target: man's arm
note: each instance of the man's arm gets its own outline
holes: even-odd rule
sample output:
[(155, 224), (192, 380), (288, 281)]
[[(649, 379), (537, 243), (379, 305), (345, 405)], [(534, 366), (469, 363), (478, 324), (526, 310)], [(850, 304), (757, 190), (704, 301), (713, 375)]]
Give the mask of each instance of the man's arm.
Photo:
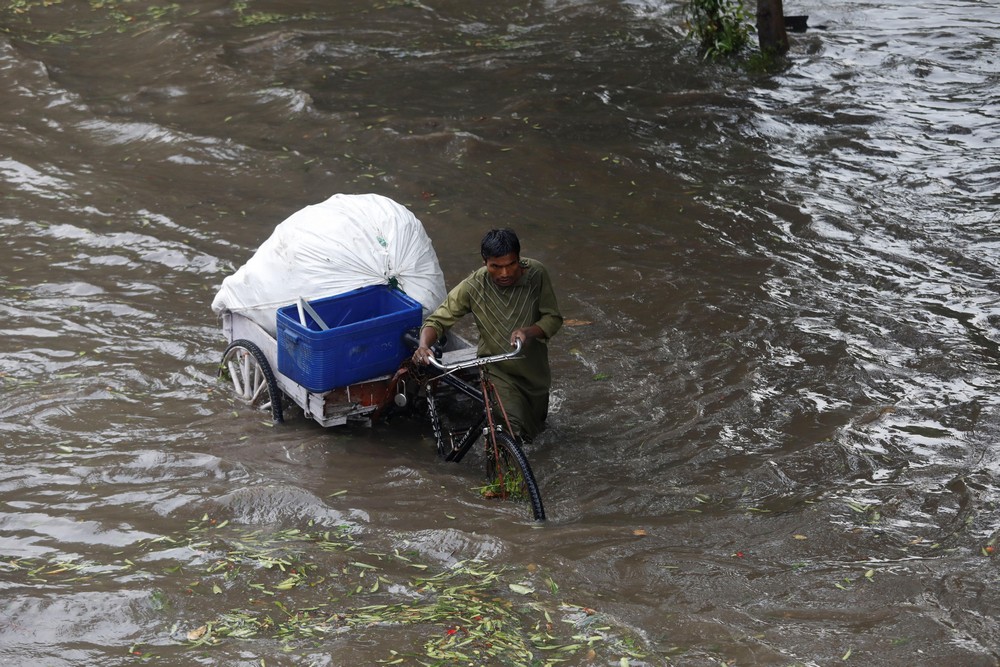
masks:
[(538, 309), (540, 315), (538, 320), (532, 325), (514, 330), (511, 335), (510, 342), (513, 346), (516, 340), (520, 339), (524, 345), (529, 341), (537, 338), (548, 339), (555, 335), (562, 325), (563, 318), (559, 310), (554, 290), (546, 268), (538, 262), (538, 268), (541, 274)]
[(440, 336), (454, 325), (461, 317), (470, 312), (468, 289), (466, 279), (453, 288), (444, 301), (425, 321), (420, 333), (418, 348), (415, 350), (412, 358), (415, 363), (427, 365), (433, 352), (429, 348), (438, 340)]
[(433, 351), (429, 348), (438, 341), (438, 332), (434, 327), (428, 326), (424, 326), (421, 330), (419, 340), (419, 344), (412, 357), (413, 362), (419, 364), (427, 365), (430, 359), (433, 355)]

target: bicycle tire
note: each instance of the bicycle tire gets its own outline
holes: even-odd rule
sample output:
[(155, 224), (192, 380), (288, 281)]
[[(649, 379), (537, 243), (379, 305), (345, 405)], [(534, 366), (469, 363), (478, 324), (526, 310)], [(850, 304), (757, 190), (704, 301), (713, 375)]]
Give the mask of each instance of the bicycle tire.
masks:
[[(496, 455), (491, 451), (490, 438), (486, 438), (487, 485), (484, 489), (499, 486), (500, 492), (493, 495), (506, 499), (511, 495), (520, 496), (531, 505), (535, 521), (544, 521), (546, 517), (539, 489), (525, 454), (519, 443), (508, 433), (496, 430), (494, 434), (497, 447)], [(513, 482), (505, 476), (515, 468), (519, 478), (514, 478)], [(515, 488), (510, 488), (512, 483)]]

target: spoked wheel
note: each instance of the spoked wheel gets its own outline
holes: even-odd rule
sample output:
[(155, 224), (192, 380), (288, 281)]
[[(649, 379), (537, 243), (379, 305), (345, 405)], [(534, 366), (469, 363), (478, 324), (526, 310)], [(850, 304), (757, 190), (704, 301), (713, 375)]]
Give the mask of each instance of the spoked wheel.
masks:
[(258, 346), (247, 340), (239, 339), (232, 342), (225, 350), (219, 372), (220, 377), (230, 379), (237, 399), (256, 410), (270, 411), (274, 422), (282, 422), (281, 393), (267, 359)]
[(545, 514), (538, 486), (526, 457), (519, 443), (510, 435), (504, 432), (495, 432), (496, 451), (487, 435), (486, 451), (487, 481), (480, 491), (484, 497), (490, 497), (530, 503), (535, 521), (545, 521)]

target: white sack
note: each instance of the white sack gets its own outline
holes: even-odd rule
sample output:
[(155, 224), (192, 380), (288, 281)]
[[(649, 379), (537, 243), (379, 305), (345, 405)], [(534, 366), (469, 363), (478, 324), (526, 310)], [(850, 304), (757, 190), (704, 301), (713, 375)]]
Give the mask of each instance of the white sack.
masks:
[(394, 279), (406, 294), (422, 304), (425, 316), (438, 306), (446, 296), (445, 281), (431, 242), (420, 222), (408, 209), (388, 198), (376, 194), (354, 195), (338, 194), (321, 203), (305, 207), (284, 220), (241, 268), (225, 279), (212, 304), (215, 313), (236, 312), (252, 319), (272, 335), (276, 334), (276, 310), (295, 301), (300, 296), (308, 300), (339, 294), (366, 286), (389, 283)]

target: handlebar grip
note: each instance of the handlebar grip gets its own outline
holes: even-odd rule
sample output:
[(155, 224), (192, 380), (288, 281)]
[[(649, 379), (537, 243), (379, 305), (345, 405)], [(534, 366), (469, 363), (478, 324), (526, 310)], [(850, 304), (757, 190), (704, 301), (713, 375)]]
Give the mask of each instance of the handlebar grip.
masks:
[[(414, 350), (418, 348), (420, 344), (420, 340), (419, 335), (420, 329), (412, 328), (403, 332), (403, 341), (410, 349)], [(443, 346), (446, 341), (446, 337), (442, 336), (439, 340), (429, 347), (437, 358), (441, 358), (443, 354)]]
[(419, 347), (419, 329), (412, 328), (405, 331), (403, 335), (403, 342), (412, 349)]

